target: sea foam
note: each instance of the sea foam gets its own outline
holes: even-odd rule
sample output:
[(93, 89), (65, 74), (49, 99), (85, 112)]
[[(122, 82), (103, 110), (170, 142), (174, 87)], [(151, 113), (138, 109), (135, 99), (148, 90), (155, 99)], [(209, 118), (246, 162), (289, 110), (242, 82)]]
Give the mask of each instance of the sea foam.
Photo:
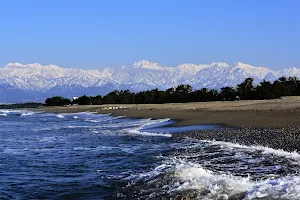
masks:
[(146, 136), (153, 136), (168, 137), (172, 137), (172, 134), (166, 133), (157, 133), (147, 132), (146, 129), (143, 128), (146, 127), (150, 125), (158, 125), (162, 123), (171, 120), (167, 118), (168, 119), (160, 119), (156, 120), (148, 119), (141, 120), (140, 123), (141, 123), (139, 127), (135, 128), (124, 129), (130, 134), (132, 134)]
[(139, 129), (127, 129), (127, 132), (130, 134), (136, 135), (147, 136), (153, 136), (168, 137), (172, 137), (172, 135), (171, 134), (157, 133), (148, 132), (144, 131), (140, 131)]
[(32, 112), (30, 113), (22, 113), (21, 116), (29, 116), (35, 114)]
[(282, 177), (274, 179), (269, 179), (261, 181), (251, 181), (249, 177), (241, 177), (223, 173), (216, 173), (204, 168), (200, 165), (183, 161), (179, 162), (177, 160), (175, 174), (179, 181), (172, 184), (177, 186), (172, 190), (196, 190), (198, 193), (198, 198), (203, 199), (229, 199), (237, 195), (242, 195), (244, 200), (251, 200), (264, 198), (269, 199), (285, 199), (296, 200), (300, 199), (300, 176), (294, 176)]
[(252, 145), (250, 146), (242, 145), (234, 143), (219, 141), (201, 140), (202, 142), (209, 143), (213, 145), (219, 145), (228, 148), (229, 150), (234, 148), (245, 149), (251, 150), (260, 151), (264, 154), (271, 154), (282, 157), (288, 158), (299, 162), (300, 164), (300, 154), (296, 151), (292, 152), (288, 152), (281, 149), (275, 149), (267, 147), (260, 146), (256, 146)]

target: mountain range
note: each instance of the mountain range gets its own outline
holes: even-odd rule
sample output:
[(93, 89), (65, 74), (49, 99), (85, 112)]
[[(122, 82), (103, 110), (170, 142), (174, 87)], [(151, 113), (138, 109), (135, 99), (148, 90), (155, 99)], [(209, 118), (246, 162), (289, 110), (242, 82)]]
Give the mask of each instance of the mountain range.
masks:
[(175, 67), (162, 66), (156, 63), (143, 60), (134, 63), (130, 66), (123, 66), (117, 69), (113, 68), (107, 68), (103, 70), (89, 70), (70, 68), (64, 68), (54, 65), (43, 66), (37, 63), (31, 64), (10, 63), (0, 69), (0, 102), (7, 102), (11, 103), (16, 102), (39, 101), (43, 101), (48, 97), (59, 95), (70, 98), (83, 95), (103, 95), (113, 90), (129, 89), (134, 92), (156, 88), (161, 89), (165, 89), (176, 86), (180, 84), (189, 84), (195, 89), (199, 89), (205, 87), (211, 89), (218, 89), (225, 86), (235, 86), (245, 80), (245, 78), (252, 77), (256, 84), (265, 79), (272, 81), (283, 76), (295, 76), (300, 77), (300, 69), (295, 68), (291, 68), (280, 71), (274, 71), (267, 68), (253, 66), (239, 62), (230, 65), (226, 63), (196, 64), (182, 64)]

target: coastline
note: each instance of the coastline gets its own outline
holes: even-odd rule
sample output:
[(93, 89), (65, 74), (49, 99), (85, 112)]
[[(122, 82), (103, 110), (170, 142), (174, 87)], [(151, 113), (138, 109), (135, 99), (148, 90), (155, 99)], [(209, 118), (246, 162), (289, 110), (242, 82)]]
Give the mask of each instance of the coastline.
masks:
[(276, 128), (234, 128), (206, 130), (198, 130), (173, 134), (173, 137), (180, 139), (184, 139), (187, 138), (195, 140), (203, 140), (220, 141), (233, 143), (238, 144), (237, 147), (240, 145), (253, 146), (259, 146), (268, 147), (274, 149), (279, 149), (290, 152), (300, 152), (300, 126), (296, 127)]
[(87, 111), (102, 114), (110, 113), (115, 116), (124, 116), (128, 118), (151, 118), (156, 119), (169, 118), (176, 122), (170, 126), (210, 125), (221, 125), (225, 129), (187, 131), (187, 132), (174, 133), (173, 137), (180, 139), (187, 138), (201, 140), (212, 140), (236, 143), (249, 146), (253, 144), (276, 149), (280, 149), (291, 152), (296, 151), (300, 151), (300, 97), (288, 97), (275, 100), (253, 101), (217, 102), (197, 103), (175, 104), (143, 105), (110, 105), (88, 106), (51, 107), (42, 108), (37, 110), (41, 111), (59, 113), (68, 113), (83, 112)]
[(46, 107), (33, 110), (58, 113), (94, 112), (100, 114), (105, 114), (110, 113), (115, 116), (124, 116), (130, 118), (151, 118), (156, 119), (169, 118), (175, 121), (174, 126), (183, 126), (209, 124), (222, 125), (228, 127), (268, 128), (276, 128), (297, 127), (300, 123), (300, 97), (286, 97), (281, 99), (269, 100), (237, 101), (211, 102), (188, 103), (178, 104), (132, 104), (122, 105), (118, 104), (112, 105), (84, 105), (64, 107)]

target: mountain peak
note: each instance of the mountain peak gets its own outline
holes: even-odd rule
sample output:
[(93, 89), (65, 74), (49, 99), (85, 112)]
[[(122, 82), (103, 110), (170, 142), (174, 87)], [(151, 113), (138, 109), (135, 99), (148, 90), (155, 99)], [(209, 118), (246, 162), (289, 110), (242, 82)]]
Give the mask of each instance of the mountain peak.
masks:
[(236, 68), (240, 68), (245, 69), (254, 68), (254, 66), (251, 66), (251, 65), (240, 62), (236, 62), (238, 63), (234, 63), (232, 66)]
[(223, 62), (212, 62), (211, 65), (229, 65), (227, 63)]
[(27, 66), (20, 63), (16, 62), (17, 63), (9, 63), (3, 67), (6, 68), (17, 67), (21, 68), (19, 67), (25, 67)]
[(162, 67), (157, 63), (151, 62), (150, 62), (146, 60), (143, 60), (135, 62), (132, 66), (132, 68), (141, 68), (155, 70), (161, 70), (164, 68)]
[(22, 64), (17, 62), (15, 63), (9, 63), (3, 67), (7, 69), (11, 68), (10, 69), (14, 68), (18, 69), (23, 68), (29, 68), (33, 69), (42, 68), (60, 68), (59, 66), (53, 65), (48, 65), (44, 66), (38, 63), (24, 64)]
[(221, 67), (228, 67), (229, 65), (227, 63), (223, 62), (214, 62), (209, 64), (212, 66)]

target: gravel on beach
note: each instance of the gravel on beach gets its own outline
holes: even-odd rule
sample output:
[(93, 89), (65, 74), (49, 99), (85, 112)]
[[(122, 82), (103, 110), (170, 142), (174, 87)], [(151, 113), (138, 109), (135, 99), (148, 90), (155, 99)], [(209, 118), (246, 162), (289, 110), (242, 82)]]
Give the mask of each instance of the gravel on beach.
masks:
[(173, 137), (178, 138), (188, 138), (202, 140), (212, 140), (236, 143), (244, 145), (256, 145), (268, 147), (275, 149), (280, 149), (291, 152), (296, 151), (300, 151), (300, 126), (298, 127), (276, 128), (278, 129), (270, 128), (230, 128), (232, 127), (209, 130), (200, 130), (188, 132), (176, 133), (173, 134)]

